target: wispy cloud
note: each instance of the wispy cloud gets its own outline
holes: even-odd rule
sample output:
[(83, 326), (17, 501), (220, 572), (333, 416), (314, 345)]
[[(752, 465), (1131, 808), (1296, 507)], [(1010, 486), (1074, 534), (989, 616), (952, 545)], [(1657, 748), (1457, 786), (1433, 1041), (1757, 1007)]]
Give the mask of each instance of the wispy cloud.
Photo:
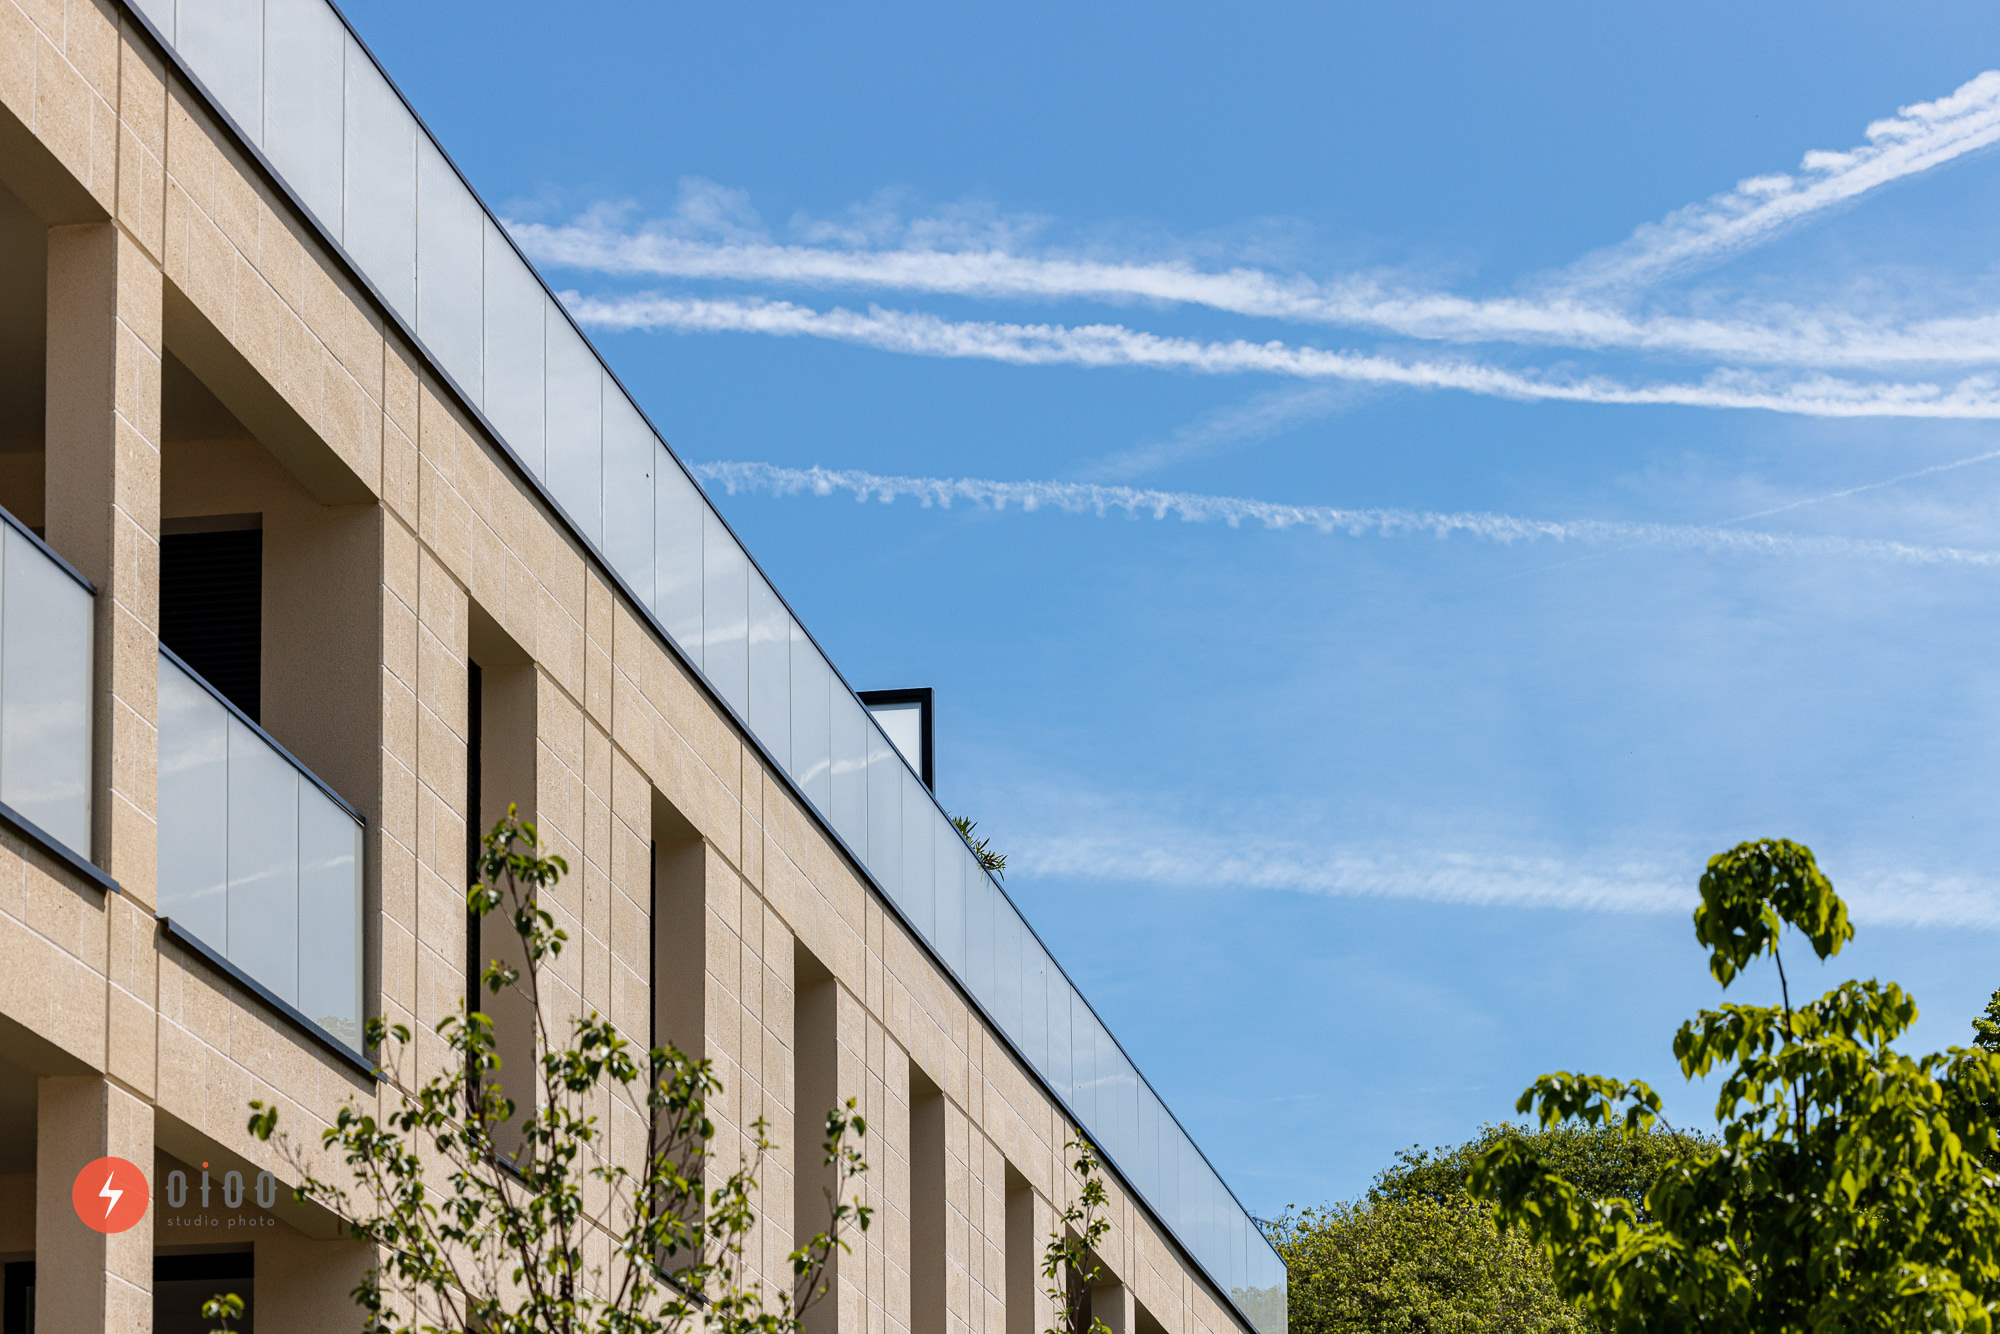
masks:
[(1862, 381), (1823, 375), (1771, 377), (1736, 371), (1718, 371), (1696, 382), (1629, 384), (1602, 376), (1540, 376), (1470, 360), (1402, 359), (1381, 354), (1334, 351), (1279, 342), (1211, 342), (1157, 335), (1115, 324), (1069, 325), (946, 320), (932, 314), (871, 307), (863, 313), (838, 307), (823, 311), (785, 301), (708, 299), (655, 293), (616, 297), (587, 297), (571, 291), (562, 298), (579, 320), (599, 329), (754, 333), (822, 338), (915, 355), (997, 361), (1017, 365), (1129, 366), (1213, 374), (1263, 374), (1391, 387), (1442, 389), (1533, 401), (1751, 409), (1820, 417), (2000, 418), (2000, 379), (1980, 374), (1951, 383)]
[(1982, 463), (2000, 459), (2000, 450), (1996, 450), (1903, 473), (1884, 479), (1793, 501), (1736, 517), (1728, 522), (1741, 523), (1792, 511), (1803, 507), (1846, 498), (1905, 482), (1956, 470)]
[(1346, 408), (1368, 392), (1353, 385), (1315, 386), (1256, 394), (1247, 401), (1209, 412), (1162, 438), (1121, 450), (1079, 470), (1082, 476), (1104, 480), (1127, 480), (1169, 465), (1213, 454), (1230, 446), (1268, 438), (1307, 421), (1321, 418)]
[[(1010, 868), (1025, 876), (1122, 883), (1192, 891), (1264, 891), (1417, 901), (1455, 905), (1637, 913), (1689, 913), (1699, 898), (1688, 866), (1659, 860), (1576, 857), (1490, 850), (1416, 851), (1396, 845), (1304, 844), (1260, 828), (1227, 834), (1147, 823), (1134, 834), (1115, 823), (1098, 830), (1024, 835), (1010, 846)], [(1841, 874), (1838, 887), (1858, 923), (1883, 925), (2000, 928), (2000, 884), (1961, 875), (1935, 875), (1903, 868), (1862, 869)]]
[(799, 469), (754, 462), (713, 462), (693, 466), (696, 476), (727, 491), (828, 497), (838, 494), (885, 503), (908, 498), (926, 507), (950, 508), (955, 502), (997, 510), (1055, 510), (1076, 514), (1258, 526), (1275, 530), (1298, 528), (1353, 537), (1461, 536), (1502, 544), (1541, 542), (1652, 547), (1748, 555), (1863, 559), (1904, 564), (2000, 567), (2000, 551), (1930, 546), (1855, 538), (1767, 533), (1730, 527), (1585, 520), (1553, 521), (1490, 513), (1294, 505), (1240, 498), (1075, 482), (893, 476), (851, 470)]
[(1865, 144), (1843, 152), (1813, 150), (1805, 155), (1796, 174), (1772, 174), (1744, 179), (1732, 190), (1677, 211), (1661, 223), (1640, 227), (1625, 244), (1583, 259), (1565, 276), (1575, 288), (1631, 288), (1697, 264), (1714, 261), (1759, 243), (1808, 216), (1845, 203), (1871, 191), (2000, 142), (2000, 71), (1987, 71), (1937, 101), (1915, 104), (1867, 127)]
[(1014, 220), (966, 206), (937, 218), (895, 219), (893, 200), (877, 200), (841, 224), (797, 221), (793, 229), (811, 243), (773, 242), (743, 195), (700, 181), (684, 183), (682, 201), (670, 218), (630, 227), (619, 210), (596, 209), (564, 225), (519, 221), (510, 228), (529, 253), (544, 264), (611, 275), (750, 282), (776, 286), (906, 292), (990, 299), (1187, 305), (1254, 317), (1374, 330), (1415, 339), (1650, 351), (1773, 365), (1847, 367), (1917, 364), (1989, 365), (2000, 361), (2000, 318), (1992, 315), (1910, 321), (1861, 319), (1845, 311), (1766, 307), (1707, 317), (1633, 312), (1623, 298), (1653, 281), (1768, 240), (1789, 226), (1887, 184), (1931, 169), (2000, 140), (2000, 72), (1988, 72), (1939, 101), (1912, 106), (1867, 128), (1867, 143), (1844, 152), (1808, 152), (1798, 173), (1761, 176), (1639, 229), (1626, 242), (1584, 258), (1531, 295), (1476, 298), (1412, 287), (1377, 275), (1350, 274), (1324, 281), (1247, 265), (1205, 269), (1189, 261), (1023, 252), (1046, 220)]

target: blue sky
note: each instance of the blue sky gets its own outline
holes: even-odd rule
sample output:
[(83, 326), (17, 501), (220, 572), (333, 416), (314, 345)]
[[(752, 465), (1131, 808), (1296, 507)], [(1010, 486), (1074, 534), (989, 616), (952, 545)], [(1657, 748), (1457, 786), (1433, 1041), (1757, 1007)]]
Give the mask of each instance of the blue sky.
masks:
[(2000, 11), (1964, 4), (1254, 6), (714, 7), (351, 2), (351, 19), (671, 439), (793, 605), (856, 686), (938, 689), (940, 794), (1011, 854), (1008, 889), (1252, 1212), (1354, 1196), (1401, 1145), (1462, 1140), (1551, 1068), (1652, 1078), (1679, 1123), (1704, 1124), (1709, 1099), (1680, 1085), (1667, 1048), (1678, 1019), (1716, 998), (1687, 922), (1704, 858), (1750, 836), (1808, 841), (1856, 911), (1857, 942), (1809, 981), (1868, 974), (1902, 981), (1924, 1007), (1914, 1045), (1959, 1043), (2000, 977), (2000, 687), (1993, 620), (2000, 607), (2000, 275), (1990, 244), (2000, 177)]

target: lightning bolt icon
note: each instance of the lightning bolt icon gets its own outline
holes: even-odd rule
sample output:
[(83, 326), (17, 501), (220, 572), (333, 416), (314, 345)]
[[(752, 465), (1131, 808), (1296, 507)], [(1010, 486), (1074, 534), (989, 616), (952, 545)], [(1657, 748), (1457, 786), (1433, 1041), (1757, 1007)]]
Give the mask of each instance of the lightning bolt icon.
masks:
[(112, 1211), (117, 1205), (124, 1192), (122, 1189), (114, 1188), (113, 1183), (116, 1173), (108, 1174), (105, 1184), (98, 1193), (99, 1197), (107, 1199), (105, 1215), (108, 1220)]

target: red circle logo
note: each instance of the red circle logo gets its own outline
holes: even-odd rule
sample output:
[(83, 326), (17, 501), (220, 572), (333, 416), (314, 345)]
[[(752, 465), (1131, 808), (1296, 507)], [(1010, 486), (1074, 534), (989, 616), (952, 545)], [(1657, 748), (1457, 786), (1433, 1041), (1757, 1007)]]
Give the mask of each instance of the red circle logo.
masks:
[(136, 1225), (145, 1214), (151, 1199), (146, 1175), (130, 1161), (117, 1157), (103, 1157), (82, 1168), (73, 1185), (72, 1200), (76, 1213), (85, 1225), (100, 1233), (120, 1233)]

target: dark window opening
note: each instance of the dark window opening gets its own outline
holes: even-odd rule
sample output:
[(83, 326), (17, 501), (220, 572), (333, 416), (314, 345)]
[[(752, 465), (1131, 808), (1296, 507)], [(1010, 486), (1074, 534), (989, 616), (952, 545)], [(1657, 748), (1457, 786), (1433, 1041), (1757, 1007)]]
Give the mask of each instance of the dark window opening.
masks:
[(201, 1305), (217, 1295), (232, 1292), (244, 1300), (244, 1317), (232, 1328), (246, 1334), (254, 1332), (254, 1255), (249, 1251), (240, 1252), (173, 1255), (156, 1255), (153, 1262), (154, 1292), (154, 1334), (209, 1334), (215, 1323), (201, 1318)]
[[(465, 883), (468, 887), (480, 882), (479, 870), (482, 844), (481, 813), (482, 729), (482, 672), (477, 662), (468, 661), (468, 711), (466, 779), (466, 826), (467, 868)], [(468, 908), (466, 922), (467, 942), (466, 965), (466, 1007), (468, 1014), (482, 1011), (481, 980), (483, 971), (481, 917)]]
[(166, 647), (255, 722), (260, 718), (262, 539), (260, 527), (223, 531), (169, 533), (162, 537), (160, 593), (160, 639)]
[[(154, 1256), (153, 1263), (154, 1334), (207, 1334), (213, 1323), (200, 1318), (201, 1305), (218, 1294), (232, 1292), (244, 1300), (244, 1317), (236, 1327), (243, 1334), (254, 1333), (254, 1257), (251, 1251)], [(0, 1286), (0, 1334), (34, 1334), (35, 1262), (23, 1261), (6, 1264)]]

